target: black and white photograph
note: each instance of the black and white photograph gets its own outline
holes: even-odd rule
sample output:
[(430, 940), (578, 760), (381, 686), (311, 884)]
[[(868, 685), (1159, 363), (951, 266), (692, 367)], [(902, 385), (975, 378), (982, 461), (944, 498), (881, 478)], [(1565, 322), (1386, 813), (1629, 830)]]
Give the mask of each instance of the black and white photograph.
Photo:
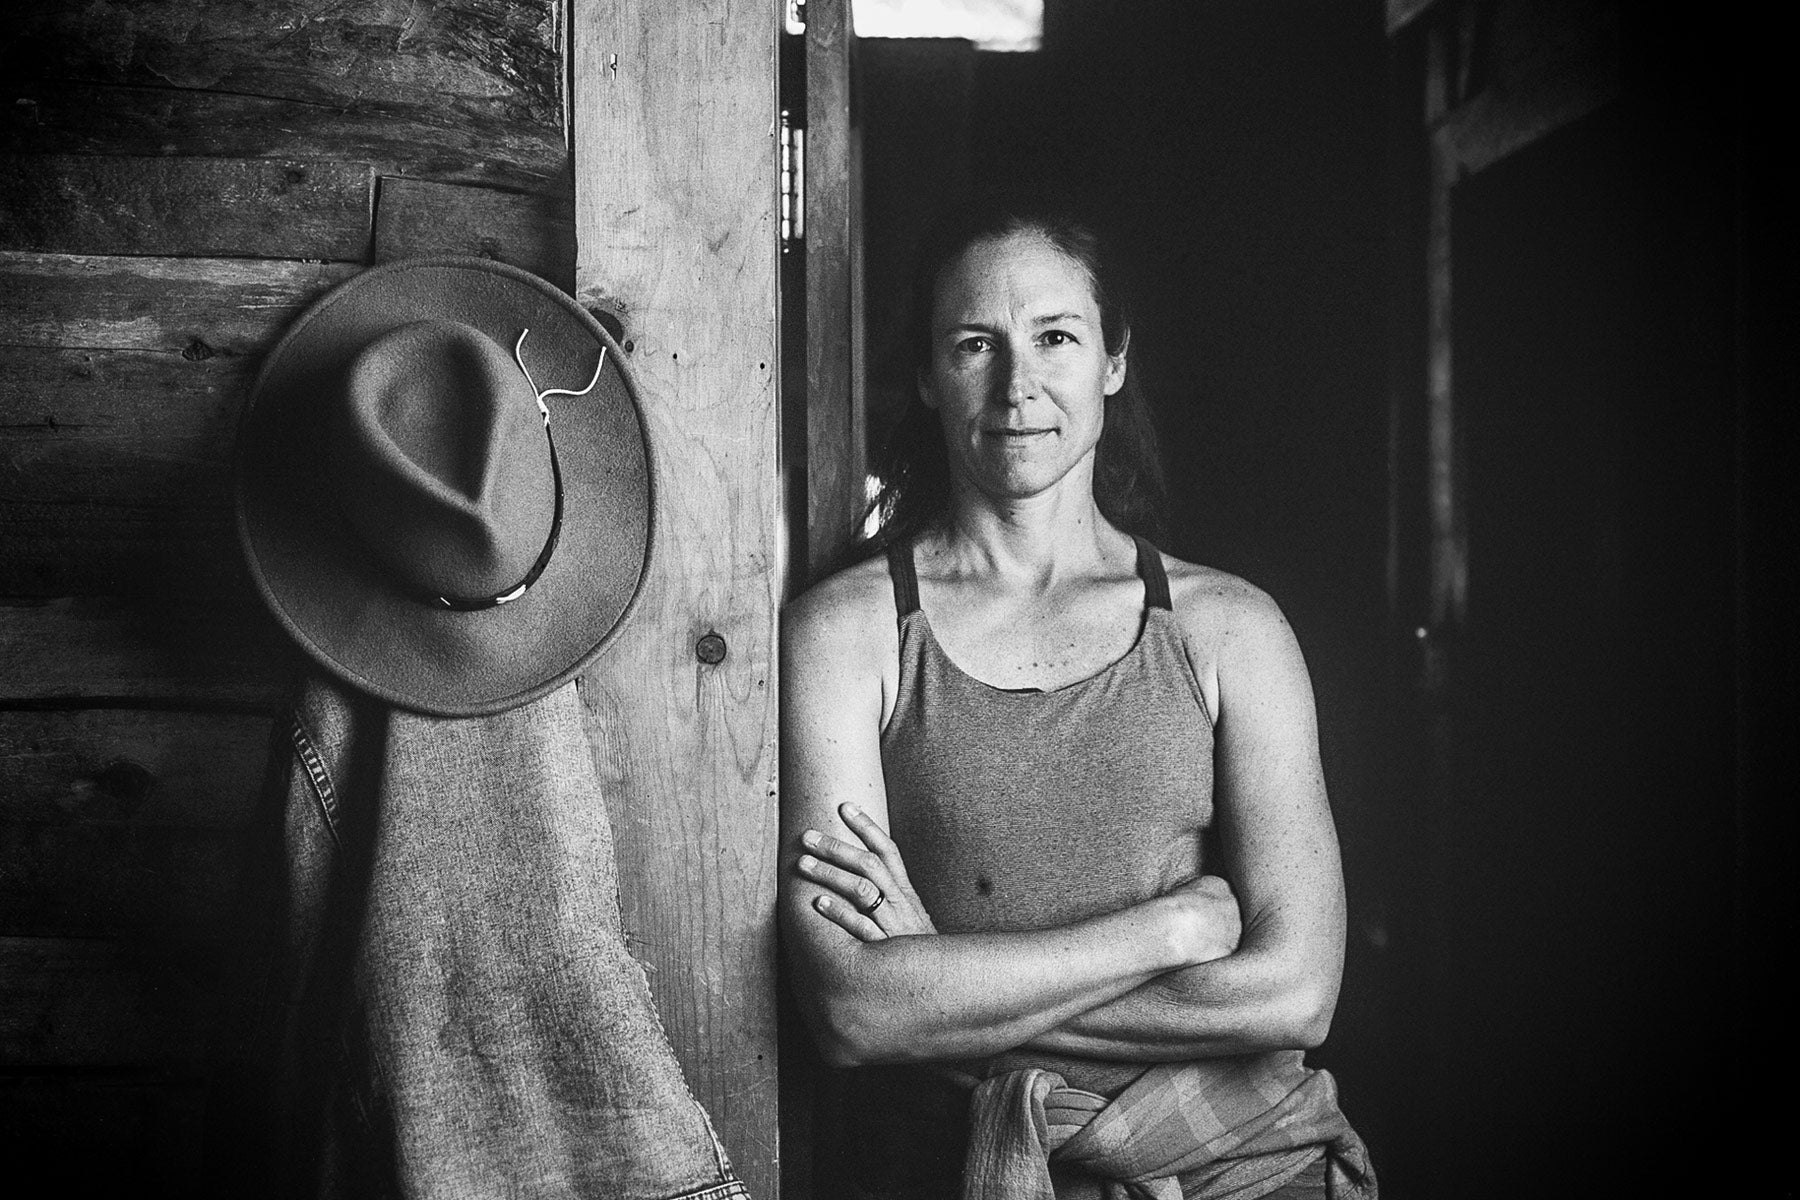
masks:
[(1795, 1196), (1788, 1144), (1794, 921), (1794, 456), (1800, 453), (1800, 291), (1781, 34), (1764, 14), (1589, 0), (43, 0), (0, 32), (0, 1191), (8, 1195), (393, 1200), (1467, 1200)]

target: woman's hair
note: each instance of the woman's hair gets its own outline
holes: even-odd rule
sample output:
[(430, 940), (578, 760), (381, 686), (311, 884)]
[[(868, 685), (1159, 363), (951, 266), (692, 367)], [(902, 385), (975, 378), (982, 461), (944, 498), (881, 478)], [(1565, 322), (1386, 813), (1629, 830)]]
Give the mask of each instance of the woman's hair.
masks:
[[(931, 318), (937, 285), (945, 269), (976, 243), (1023, 233), (1040, 235), (1086, 272), (1100, 314), (1103, 345), (1109, 356), (1124, 354), (1130, 339), (1130, 319), (1115, 273), (1094, 230), (1067, 215), (1001, 202), (990, 202), (962, 210), (930, 234), (912, 277), (907, 355), (915, 376), (929, 367), (932, 344)], [(1119, 390), (1105, 399), (1102, 433), (1097, 447), (1093, 489), (1101, 515), (1120, 529), (1154, 539), (1162, 534), (1164, 482), (1157, 440), (1148, 405), (1132, 369)], [(878, 472), (880, 486), (869, 510), (880, 522), (874, 537), (861, 548), (862, 555), (936, 524), (946, 515), (951, 490), (948, 456), (938, 415), (924, 404), (915, 387), (905, 410), (888, 437)]]

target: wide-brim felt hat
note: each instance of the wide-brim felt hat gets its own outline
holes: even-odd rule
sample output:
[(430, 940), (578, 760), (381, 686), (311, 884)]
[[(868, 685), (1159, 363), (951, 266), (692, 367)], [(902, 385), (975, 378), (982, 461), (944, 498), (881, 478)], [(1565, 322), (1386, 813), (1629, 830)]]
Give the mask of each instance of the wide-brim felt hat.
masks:
[(489, 716), (542, 696), (574, 677), (608, 646), (628, 617), (649, 566), (653, 523), (653, 474), (638, 397), (618, 346), (595, 318), (559, 289), (522, 270), (476, 257), (403, 260), (369, 269), (338, 286), (304, 312), (269, 354), (250, 392), (239, 430), (234, 476), (238, 530), (253, 580), (277, 620), (313, 660), (349, 685), (395, 705), (437, 716)]

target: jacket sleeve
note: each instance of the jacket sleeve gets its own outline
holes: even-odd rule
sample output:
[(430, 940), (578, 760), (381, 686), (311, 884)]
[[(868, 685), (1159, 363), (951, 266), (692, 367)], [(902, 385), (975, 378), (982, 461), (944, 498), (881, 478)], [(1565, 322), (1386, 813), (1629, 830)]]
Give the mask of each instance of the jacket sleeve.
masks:
[(329, 1195), (341, 1190), (332, 1178), (359, 1173), (366, 1193), (380, 1196), (381, 1163), (366, 1160), (373, 1140), (366, 1136), (378, 1110), (368, 1095), (367, 1074), (354, 1068), (355, 1040), (347, 1037), (355, 924), (362, 907), (356, 864), (366, 840), (367, 805), (359, 802), (373, 784), (366, 765), (380, 754), (386, 711), (319, 677), (309, 677), (277, 723), (265, 799), (278, 847), (273, 868), (272, 966), (265, 999), (264, 1040), (271, 1090), (271, 1186), (275, 1195)]

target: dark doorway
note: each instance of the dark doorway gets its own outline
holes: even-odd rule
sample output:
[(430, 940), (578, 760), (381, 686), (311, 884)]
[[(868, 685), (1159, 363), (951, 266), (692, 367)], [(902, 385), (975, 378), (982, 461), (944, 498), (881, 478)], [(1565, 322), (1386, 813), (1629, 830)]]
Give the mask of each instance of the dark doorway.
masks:
[[(1646, 105), (1618, 102), (1456, 185), (1452, 218), (1454, 380), (1468, 540), (1468, 615), (1450, 651), (1448, 767), (1434, 875), (1442, 957), (1433, 1012), (1436, 1069), (1414, 1132), (1424, 1153), (1400, 1167), (1404, 1194), (1515, 1195), (1523, 1167), (1537, 1195), (1616, 1195), (1666, 1175), (1642, 1146), (1679, 1111), (1682, 1139), (1722, 1136), (1725, 1117), (1700, 1098), (1729, 1076), (1728, 1022), (1738, 796), (1734, 784), (1735, 495), (1731, 299), (1734, 234), (1727, 163), (1678, 128), (1648, 129)], [(1499, 1153), (1510, 1170), (1472, 1169)]]

